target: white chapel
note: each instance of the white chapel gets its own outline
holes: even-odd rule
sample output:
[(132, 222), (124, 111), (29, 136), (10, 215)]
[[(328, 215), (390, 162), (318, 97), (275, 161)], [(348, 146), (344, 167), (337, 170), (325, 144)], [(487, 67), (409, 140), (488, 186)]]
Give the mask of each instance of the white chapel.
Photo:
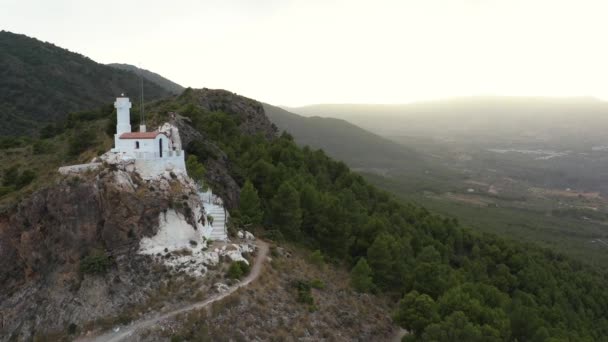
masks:
[(117, 112), (117, 122), (114, 147), (111, 151), (117, 157), (123, 159), (135, 159), (135, 168), (141, 175), (143, 179), (152, 178), (166, 171), (182, 172), (186, 173), (185, 161), (178, 130), (175, 126), (166, 123), (154, 131), (146, 131), (146, 124), (140, 125), (138, 132), (131, 132), (130, 115), (131, 102), (128, 97), (122, 96), (117, 98), (114, 104)]

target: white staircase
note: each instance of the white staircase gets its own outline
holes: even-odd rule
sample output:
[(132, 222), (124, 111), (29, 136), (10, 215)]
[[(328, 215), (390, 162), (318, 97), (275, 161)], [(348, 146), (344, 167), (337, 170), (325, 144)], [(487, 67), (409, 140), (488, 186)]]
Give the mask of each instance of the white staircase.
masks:
[(227, 240), (226, 219), (226, 214), (225, 210), (222, 206), (216, 205), (211, 205), (207, 207), (207, 215), (213, 216), (212, 230), (209, 237), (212, 240)]
[(214, 217), (211, 227), (206, 224), (204, 236), (209, 239), (214, 240), (222, 240), (224, 241), (228, 239), (226, 224), (228, 213), (223, 206), (223, 202), (220, 198), (213, 194), (211, 190), (209, 188), (204, 192), (199, 192), (199, 196), (203, 203), (205, 210), (205, 215)]

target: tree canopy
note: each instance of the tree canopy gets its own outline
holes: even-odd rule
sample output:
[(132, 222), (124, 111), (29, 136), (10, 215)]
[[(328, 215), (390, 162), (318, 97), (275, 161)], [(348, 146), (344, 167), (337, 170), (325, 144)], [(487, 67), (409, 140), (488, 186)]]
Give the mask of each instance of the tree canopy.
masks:
[[(251, 188), (244, 183), (249, 180), (259, 196), (263, 227), (281, 232), (286, 238), (321, 252), (326, 258), (348, 263), (352, 266), (353, 287), (363, 290), (373, 287), (399, 302), (395, 321), (414, 333), (410, 338), (429, 341), (536, 341), (553, 339), (557, 341), (595, 341), (608, 339), (608, 292), (604, 289), (608, 278), (605, 272), (594, 269), (550, 250), (471, 231), (454, 220), (436, 215), (417, 205), (401, 202), (390, 195), (371, 186), (360, 176), (350, 171), (345, 164), (330, 159), (323, 151), (297, 147), (290, 136), (285, 134), (274, 139), (240, 133), (238, 116), (219, 112), (185, 111), (196, 127), (210, 137), (230, 158), (233, 178), (241, 181), (246, 198), (251, 196)], [(200, 154), (201, 161), (215, 156)], [(246, 203), (242, 209), (256, 206)]]

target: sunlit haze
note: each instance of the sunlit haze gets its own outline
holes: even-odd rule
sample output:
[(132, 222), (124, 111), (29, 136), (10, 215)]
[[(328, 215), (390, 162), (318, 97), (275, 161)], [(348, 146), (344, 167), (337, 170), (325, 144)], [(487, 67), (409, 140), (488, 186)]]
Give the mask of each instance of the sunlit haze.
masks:
[(151, 70), (185, 86), (227, 89), (269, 103), (293, 106), (316, 103), (399, 103), (457, 96), (480, 95), (592, 96), (608, 100), (608, 46), (606, 42), (608, 1), (576, 0), (459, 0), (375, 1), (298, 0), (286, 1), (270, 0), (140, 1), (0, 0), (0, 28), (32, 36), (82, 54), (102, 63), (129, 63)]

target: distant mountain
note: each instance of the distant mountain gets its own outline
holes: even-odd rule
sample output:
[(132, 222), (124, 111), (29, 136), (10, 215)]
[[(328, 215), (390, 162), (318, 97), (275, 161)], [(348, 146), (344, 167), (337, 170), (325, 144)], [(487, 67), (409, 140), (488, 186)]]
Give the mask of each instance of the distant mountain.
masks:
[[(138, 77), (135, 73), (100, 64), (84, 56), (30, 37), (5, 31), (0, 31), (0, 119), (4, 123), (0, 128), (0, 135), (11, 135), (34, 134), (42, 125), (64, 119), (69, 112), (89, 109), (112, 102), (117, 95), (124, 93), (136, 98), (140, 87)], [(151, 100), (171, 95), (171, 92), (152, 82), (144, 80), (144, 89), (147, 98)]]
[(608, 125), (608, 103), (587, 97), (573, 98), (521, 97), (483, 96), (398, 105), (335, 104), (327, 105), (316, 105), (289, 109), (295, 113), (306, 116), (317, 116), (341, 118), (382, 136), (398, 137), (403, 136), (433, 138), (445, 141), (461, 141), (481, 143), (517, 144), (542, 143), (560, 144), (583, 143), (591, 144), (608, 143), (605, 132)]
[(421, 162), (421, 157), (416, 152), (396, 143), (372, 133), (341, 119), (314, 117), (305, 117), (291, 113), (281, 108), (264, 103), (264, 110), (271, 121), (282, 131), (286, 131), (293, 135), (297, 143), (303, 146), (307, 145), (315, 148), (322, 149), (331, 156), (345, 162), (354, 168), (392, 168), (407, 165), (412, 165), (412, 161)]
[(139, 75), (140, 73), (146, 79), (158, 85), (164, 89), (172, 93), (177, 95), (182, 93), (185, 88), (182, 86), (158, 74), (148, 70), (144, 69), (128, 64), (114, 63), (109, 64), (109, 66), (123, 70), (130, 71), (134, 72)]

